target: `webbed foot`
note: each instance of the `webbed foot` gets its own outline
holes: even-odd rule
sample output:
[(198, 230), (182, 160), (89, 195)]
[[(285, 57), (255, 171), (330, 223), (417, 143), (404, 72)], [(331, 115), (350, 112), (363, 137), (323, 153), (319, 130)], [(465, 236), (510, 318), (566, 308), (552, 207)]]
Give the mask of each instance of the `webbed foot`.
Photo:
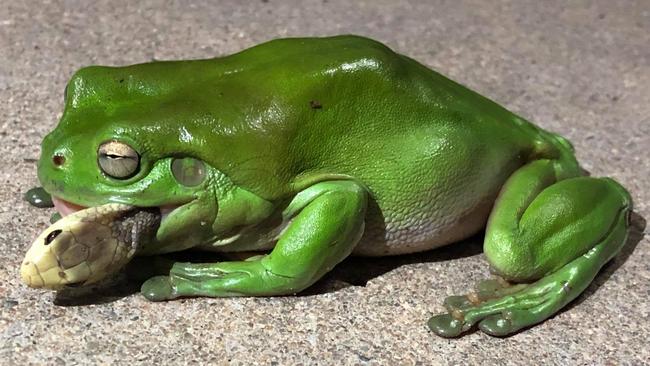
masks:
[[(477, 291), (463, 296), (452, 296), (447, 298), (444, 303), (448, 313), (437, 315), (431, 318), (428, 323), (429, 328), (437, 334), (444, 337), (456, 337), (473, 328), (477, 323), (480, 330), (487, 334), (494, 336), (505, 336), (526, 327), (542, 321), (564, 306), (570, 300), (569, 281), (576, 282), (570, 278), (564, 279), (559, 274), (555, 276), (550, 276), (531, 284), (503, 285), (495, 286), (496, 281), (488, 280), (477, 286)], [(481, 285), (492, 287), (481, 289)]]

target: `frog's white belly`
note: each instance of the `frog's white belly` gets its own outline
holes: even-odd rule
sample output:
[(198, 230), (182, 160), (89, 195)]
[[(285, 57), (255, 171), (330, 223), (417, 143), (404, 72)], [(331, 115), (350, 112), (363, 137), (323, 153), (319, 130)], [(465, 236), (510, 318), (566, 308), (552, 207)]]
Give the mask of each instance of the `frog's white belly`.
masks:
[(404, 254), (425, 251), (440, 247), (469, 237), (484, 228), (495, 198), (491, 197), (481, 201), (469, 210), (460, 208), (444, 210), (427, 210), (428, 205), (424, 205), (423, 209), (416, 209), (402, 220), (395, 220), (393, 215), (389, 212), (383, 212), (384, 220), (374, 219), (375, 215), (372, 211), (377, 208), (370, 207), (364, 234), (353, 252), (354, 255), (373, 256), (380, 256)]
[[(467, 194), (458, 199), (442, 198), (438, 195), (426, 195), (418, 204), (402, 210), (381, 210), (376, 202), (372, 199), (367, 210), (364, 232), (352, 254), (364, 256), (386, 256), (412, 253), (434, 249), (469, 237), (484, 228), (498, 191), (496, 187), (486, 187), (482, 193), (474, 191), (475, 195)], [(242, 252), (271, 250), (285, 229), (291, 224), (292, 220), (288, 220), (270, 229), (262, 230), (258, 227), (251, 227), (232, 235), (201, 246), (196, 249), (222, 252)]]

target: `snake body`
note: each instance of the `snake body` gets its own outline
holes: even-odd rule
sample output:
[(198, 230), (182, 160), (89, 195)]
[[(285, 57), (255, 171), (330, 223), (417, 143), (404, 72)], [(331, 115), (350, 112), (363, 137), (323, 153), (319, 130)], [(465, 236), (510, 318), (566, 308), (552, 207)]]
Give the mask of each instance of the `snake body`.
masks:
[(21, 266), (21, 277), (28, 286), (35, 288), (59, 289), (65, 286), (92, 284), (120, 270), (136, 254), (138, 249), (147, 241), (153, 238), (160, 223), (160, 211), (156, 208), (143, 208), (120, 204), (111, 203), (78, 211), (65, 217), (53, 224), (36, 239), (28, 251)]

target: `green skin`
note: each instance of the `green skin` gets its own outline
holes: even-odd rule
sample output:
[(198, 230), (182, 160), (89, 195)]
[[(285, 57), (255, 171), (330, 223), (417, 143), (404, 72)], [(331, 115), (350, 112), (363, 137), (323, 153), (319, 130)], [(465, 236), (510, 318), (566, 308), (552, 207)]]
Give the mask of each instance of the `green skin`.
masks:
[[(355, 36), (274, 40), (230, 56), (206, 60), (159, 62), (122, 67), (89, 67), (78, 70), (67, 86), (64, 114), (58, 126), (44, 140), (37, 174), (47, 193), (78, 205), (93, 206), (113, 202), (139, 206), (181, 206), (163, 219), (156, 238), (138, 254), (151, 255), (196, 248), (225, 252), (273, 250), (248, 260), (201, 264), (175, 263), (168, 274), (148, 279), (141, 287), (144, 297), (157, 301), (189, 296), (258, 296), (294, 294), (310, 286), (350, 254), (377, 256), (419, 252), (455, 242), (486, 228), (484, 251), (495, 273), (507, 281), (487, 280), (466, 296), (453, 296), (444, 301), (449, 313), (432, 317), (428, 326), (440, 336), (455, 337), (478, 324), (481, 330), (492, 335), (507, 335), (552, 316), (585, 289), (603, 265), (619, 251), (626, 239), (631, 199), (625, 189), (611, 179), (584, 177), (567, 139), (541, 129), (491, 101), (375, 41)], [(130, 145), (141, 156), (137, 172), (125, 179), (111, 178), (98, 165), (98, 147), (111, 139)], [(172, 160), (189, 156), (205, 163), (205, 179), (190, 186), (171, 171)]]

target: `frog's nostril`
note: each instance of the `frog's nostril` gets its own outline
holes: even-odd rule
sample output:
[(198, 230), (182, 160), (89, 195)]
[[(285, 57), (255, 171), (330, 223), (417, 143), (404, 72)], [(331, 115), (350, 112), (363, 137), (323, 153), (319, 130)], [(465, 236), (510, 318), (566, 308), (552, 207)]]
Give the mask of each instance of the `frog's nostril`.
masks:
[(57, 154), (52, 157), (53, 164), (56, 166), (60, 166), (64, 164), (65, 162), (65, 158), (63, 155)]

